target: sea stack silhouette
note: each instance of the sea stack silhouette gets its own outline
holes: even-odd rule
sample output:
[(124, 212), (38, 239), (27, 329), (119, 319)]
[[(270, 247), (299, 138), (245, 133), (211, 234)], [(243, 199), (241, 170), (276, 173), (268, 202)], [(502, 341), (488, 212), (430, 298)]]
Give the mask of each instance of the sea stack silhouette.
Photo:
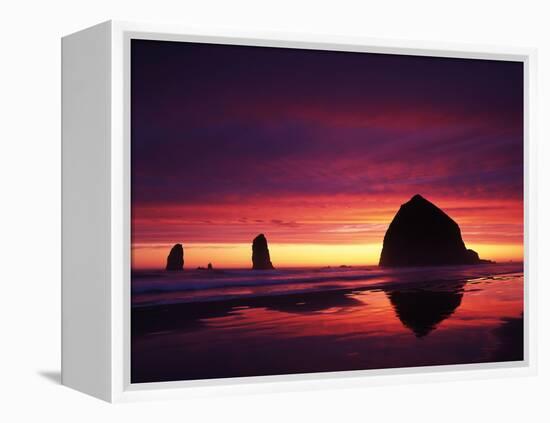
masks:
[(382, 252), (380, 258), (379, 265), (385, 267), (420, 266), (470, 264), (488, 263), (488, 260), (480, 260), (478, 254), (474, 251), (466, 248), (461, 236), (461, 232), (457, 223), (434, 204), (417, 194), (409, 201), (402, 205), (389, 226), (384, 238)]
[(252, 269), (255, 270), (265, 270), (274, 269), (270, 259), (270, 256), (266, 237), (262, 234), (260, 234), (253, 240), (252, 247), (252, 260), (253, 264)]
[(182, 244), (175, 244), (172, 248), (167, 258), (167, 262), (166, 269), (168, 271), (179, 271), (183, 270), (184, 262), (184, 255), (183, 248)]

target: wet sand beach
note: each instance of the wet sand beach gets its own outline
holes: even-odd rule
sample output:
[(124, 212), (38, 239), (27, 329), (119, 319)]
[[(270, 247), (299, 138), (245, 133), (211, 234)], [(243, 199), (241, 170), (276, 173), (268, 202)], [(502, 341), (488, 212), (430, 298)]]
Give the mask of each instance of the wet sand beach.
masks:
[[(146, 276), (133, 293), (132, 322), (132, 383), (336, 371), (523, 360), (523, 272), (521, 264), (506, 265), (466, 266), (441, 269), (411, 269), (377, 274), (373, 269), (297, 269), (274, 276), (256, 274), (253, 280), (239, 282), (238, 272), (214, 276), (188, 273), (178, 286), (173, 280), (155, 283), (153, 275)], [(205, 280), (203, 290), (196, 284), (201, 277)]]

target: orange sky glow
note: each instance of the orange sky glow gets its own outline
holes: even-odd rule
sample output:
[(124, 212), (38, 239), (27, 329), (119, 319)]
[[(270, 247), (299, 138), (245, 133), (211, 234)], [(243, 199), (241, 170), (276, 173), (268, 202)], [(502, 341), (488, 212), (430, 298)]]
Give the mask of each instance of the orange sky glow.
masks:
[[(274, 199), (271, 203), (225, 204), (221, 207), (215, 205), (171, 206), (156, 206), (134, 207), (134, 239), (132, 251), (133, 268), (159, 269), (164, 267), (167, 254), (174, 243), (184, 244), (186, 267), (194, 268), (212, 263), (215, 267), (228, 268), (246, 268), (251, 266), (251, 241), (258, 233), (265, 233), (268, 239), (272, 262), (279, 267), (306, 266), (373, 265), (378, 263), (385, 231), (400, 206), (400, 200), (383, 197), (370, 201), (352, 196), (342, 196), (336, 199), (310, 198), (306, 201), (287, 199)], [(469, 201), (431, 198), (460, 225), (465, 244), (479, 253), (480, 257), (498, 261), (523, 260), (523, 207), (520, 201), (490, 200)]]

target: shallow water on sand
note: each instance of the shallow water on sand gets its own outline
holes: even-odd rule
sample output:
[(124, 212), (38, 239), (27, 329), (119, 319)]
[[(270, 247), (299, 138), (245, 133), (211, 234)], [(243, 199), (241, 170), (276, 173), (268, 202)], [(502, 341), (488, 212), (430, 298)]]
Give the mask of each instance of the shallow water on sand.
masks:
[(132, 275), (132, 313), (131, 376), (132, 383), (179, 380), (421, 366), (523, 360), (523, 264), (487, 265), (388, 270), (375, 268), (329, 269), (293, 269), (261, 274), (249, 271), (228, 271), (215, 274), (192, 272), (175, 275), (146, 272)]

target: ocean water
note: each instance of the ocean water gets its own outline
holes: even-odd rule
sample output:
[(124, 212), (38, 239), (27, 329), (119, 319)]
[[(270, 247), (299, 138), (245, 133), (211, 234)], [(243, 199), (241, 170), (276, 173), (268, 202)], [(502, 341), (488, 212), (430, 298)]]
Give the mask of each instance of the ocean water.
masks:
[(134, 271), (132, 275), (132, 310), (131, 377), (132, 383), (285, 374), (523, 360), (523, 263), (503, 263), (478, 265), (385, 269), (374, 267), (276, 269), (272, 271), (253, 271), (248, 269), (214, 270), (188, 270), (173, 273), (165, 272)]

